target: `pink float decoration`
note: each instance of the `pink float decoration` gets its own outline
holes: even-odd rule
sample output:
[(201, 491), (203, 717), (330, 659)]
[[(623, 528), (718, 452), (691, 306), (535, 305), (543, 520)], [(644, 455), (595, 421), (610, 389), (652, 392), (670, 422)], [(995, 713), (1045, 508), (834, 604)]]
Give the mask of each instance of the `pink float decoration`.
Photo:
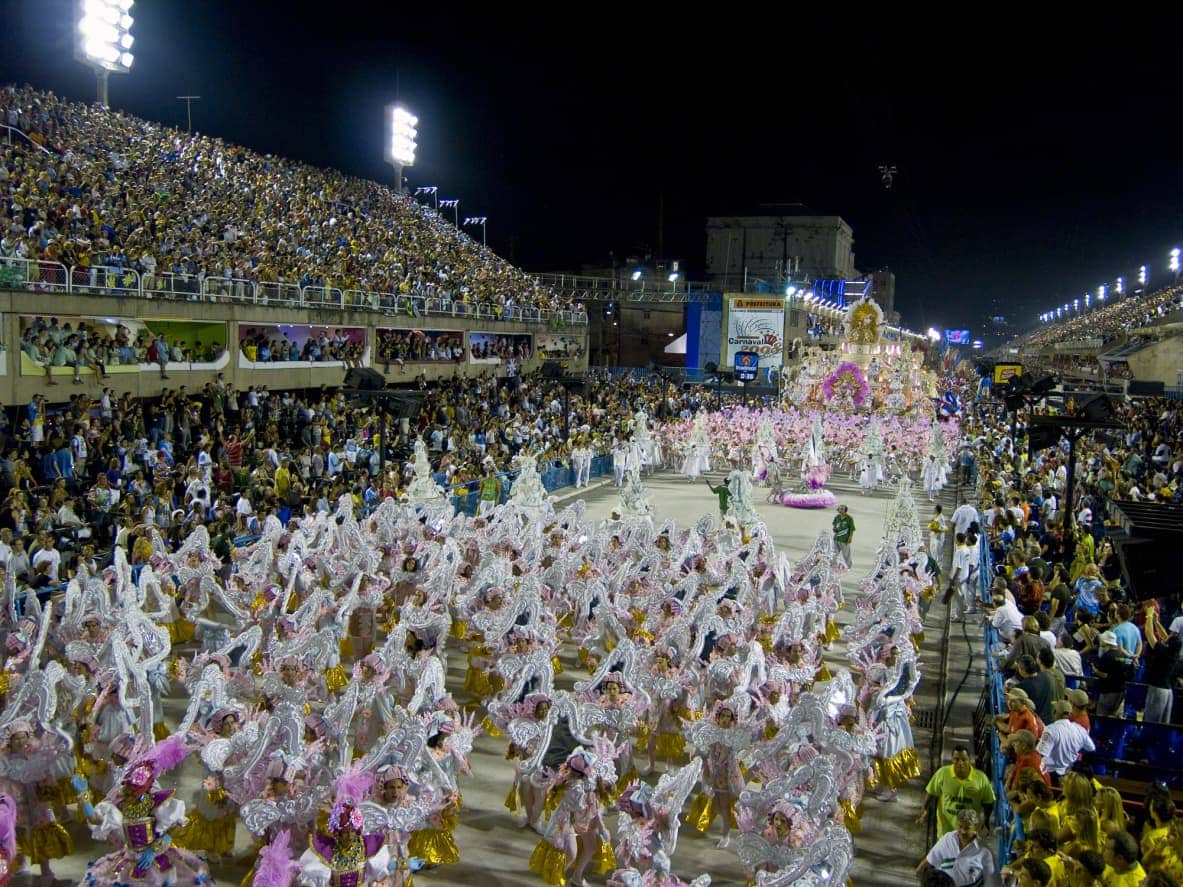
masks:
[(829, 376), (822, 382), (822, 389), (827, 401), (833, 399), (836, 393), (843, 391), (849, 391), (854, 406), (862, 406), (869, 394), (869, 387), (861, 368), (853, 362), (844, 362)]
[(784, 493), (781, 497), (781, 504), (788, 507), (808, 509), (827, 508), (835, 505), (837, 500), (833, 493), (827, 490), (805, 493)]

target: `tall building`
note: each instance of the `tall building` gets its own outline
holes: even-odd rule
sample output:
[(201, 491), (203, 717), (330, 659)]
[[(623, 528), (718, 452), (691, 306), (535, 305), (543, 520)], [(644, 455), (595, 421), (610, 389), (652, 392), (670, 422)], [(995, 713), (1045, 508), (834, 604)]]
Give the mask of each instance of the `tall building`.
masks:
[(860, 276), (855, 267), (853, 229), (839, 216), (797, 215), (776, 215), (772, 216), (746, 216), (712, 217), (707, 220), (706, 269), (708, 281), (724, 291), (739, 291), (752, 288), (754, 283), (763, 283), (774, 287), (791, 278), (798, 279), (803, 275), (809, 278), (849, 280)]

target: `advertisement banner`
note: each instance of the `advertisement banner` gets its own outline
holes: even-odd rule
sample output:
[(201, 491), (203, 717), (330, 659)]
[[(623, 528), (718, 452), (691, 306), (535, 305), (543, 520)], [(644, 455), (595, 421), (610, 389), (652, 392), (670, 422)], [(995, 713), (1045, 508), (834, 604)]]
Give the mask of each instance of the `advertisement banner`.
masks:
[(726, 333), (721, 364), (729, 367), (735, 365), (736, 354), (740, 352), (753, 352), (759, 355), (759, 368), (780, 368), (783, 363), (784, 341), (784, 303), (781, 299), (738, 296), (728, 298), (727, 306)]
[(1013, 377), (1021, 376), (1023, 369), (1022, 364), (1007, 364), (999, 363), (994, 365), (993, 378), (994, 384), (1000, 386), (1005, 384)]

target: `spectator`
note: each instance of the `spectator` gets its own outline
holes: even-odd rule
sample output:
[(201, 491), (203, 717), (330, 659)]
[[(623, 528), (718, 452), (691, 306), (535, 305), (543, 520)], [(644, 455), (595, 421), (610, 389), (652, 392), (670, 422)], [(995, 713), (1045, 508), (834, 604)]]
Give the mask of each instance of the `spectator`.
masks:
[(1074, 708), (1068, 701), (1058, 701), (1052, 704), (1052, 721), (1047, 724), (1043, 734), (1036, 745), (1036, 749), (1042, 757), (1049, 772), (1058, 777), (1063, 777), (1077, 760), (1083, 751), (1095, 751), (1095, 746), (1086, 729), (1069, 718)]
[(1106, 841), (1104, 854), (1106, 865), (1103, 877), (1106, 887), (1141, 887), (1146, 874), (1140, 863), (1140, 851), (1136, 839), (1126, 831), (1120, 831), (1109, 836)]
[(1122, 716), (1123, 712), (1122, 702), (1126, 686), (1132, 679), (1134, 670), (1132, 665), (1121, 649), (1116, 635), (1111, 631), (1105, 631), (1098, 637), (1102, 651), (1093, 668), (1094, 675), (1099, 679), (1096, 683), (1099, 694), (1097, 702), (1097, 715), (1101, 717)]

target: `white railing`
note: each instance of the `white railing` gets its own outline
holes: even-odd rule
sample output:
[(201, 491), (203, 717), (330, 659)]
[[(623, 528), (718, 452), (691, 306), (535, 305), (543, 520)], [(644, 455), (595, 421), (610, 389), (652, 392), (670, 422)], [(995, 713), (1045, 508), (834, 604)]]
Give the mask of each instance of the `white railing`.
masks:
[(0, 286), (27, 289), (37, 292), (68, 292), (70, 288), (70, 273), (66, 266), (56, 262), (39, 261), (17, 258), (0, 258)]
[(433, 295), (402, 295), (386, 292), (256, 281), (244, 279), (160, 272), (140, 272), (132, 268), (109, 266), (69, 267), (57, 262), (0, 257), (0, 287), (33, 291), (180, 301), (231, 302), (284, 307), (311, 307), (379, 312), (416, 317), (427, 316), (465, 317), (490, 321), (540, 323), (555, 320), (566, 325), (587, 325), (587, 312), (567, 309), (555, 311), (534, 306), (500, 305), (486, 301), (476, 302)]

